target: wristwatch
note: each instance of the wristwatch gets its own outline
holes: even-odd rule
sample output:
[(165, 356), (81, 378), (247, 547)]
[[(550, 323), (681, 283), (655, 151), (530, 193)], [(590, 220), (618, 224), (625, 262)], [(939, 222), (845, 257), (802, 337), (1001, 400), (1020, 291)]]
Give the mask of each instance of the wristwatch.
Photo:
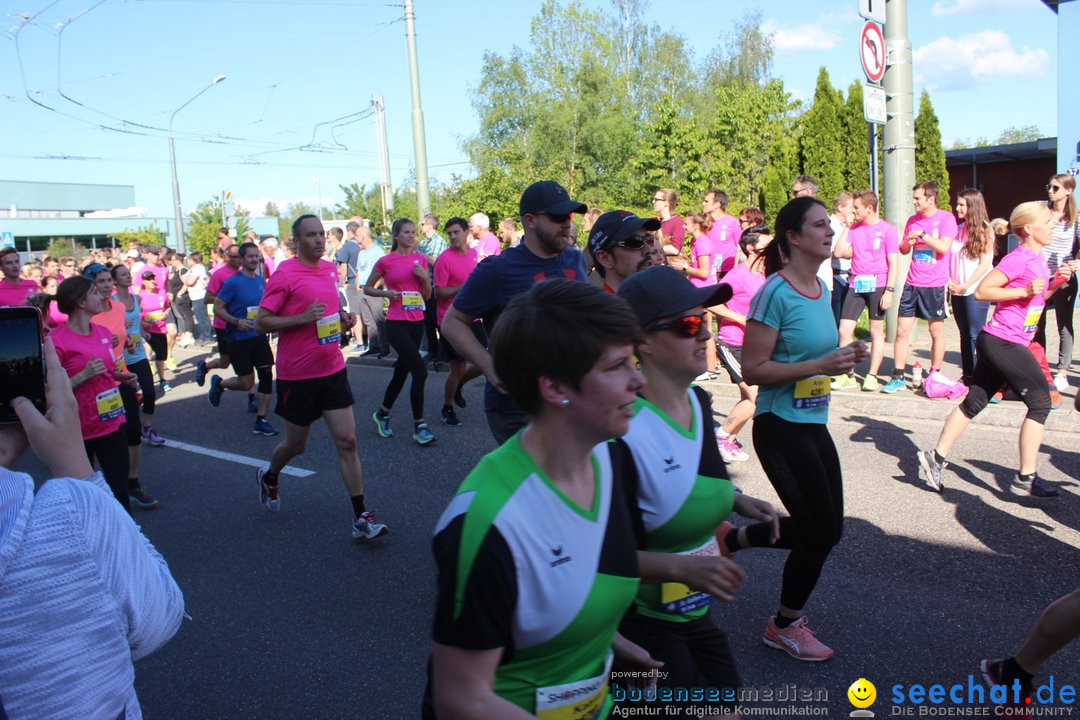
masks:
[(883, 291), (894, 292), (894, 287), (890, 286), (885, 286)]

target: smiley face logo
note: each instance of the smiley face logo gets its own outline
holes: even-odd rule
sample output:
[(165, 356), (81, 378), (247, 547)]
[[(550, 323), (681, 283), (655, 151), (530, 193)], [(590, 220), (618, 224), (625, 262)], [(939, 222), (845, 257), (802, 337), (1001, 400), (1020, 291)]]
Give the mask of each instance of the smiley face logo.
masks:
[(847, 695), (849, 700), (854, 707), (862, 709), (869, 707), (876, 700), (876, 689), (874, 685), (864, 678), (860, 678), (849, 687)]

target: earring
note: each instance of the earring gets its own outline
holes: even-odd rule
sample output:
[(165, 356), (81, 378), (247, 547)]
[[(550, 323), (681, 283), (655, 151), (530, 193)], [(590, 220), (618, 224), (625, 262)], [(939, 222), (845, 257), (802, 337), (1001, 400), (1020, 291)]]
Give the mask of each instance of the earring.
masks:
[(559, 405), (564, 408), (569, 407), (570, 405), (570, 399), (566, 398), (562, 398), (559, 402)]

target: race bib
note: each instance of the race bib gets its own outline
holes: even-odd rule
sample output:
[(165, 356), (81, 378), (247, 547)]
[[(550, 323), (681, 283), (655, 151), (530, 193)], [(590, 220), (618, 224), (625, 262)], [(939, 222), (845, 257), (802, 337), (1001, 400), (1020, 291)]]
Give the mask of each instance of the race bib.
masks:
[(316, 324), (317, 335), (319, 344), (324, 344), (339, 343), (341, 339), (341, 323), (339, 313), (334, 313), (319, 320)]
[(116, 372), (126, 372), (127, 368), (126, 363), (122, 355), (116, 358)]
[(246, 312), (246, 319), (250, 321), (254, 322), (258, 314), (259, 306), (248, 306)]
[(930, 248), (918, 248), (913, 251), (913, 262), (924, 263), (936, 263), (935, 251)]
[(416, 291), (403, 291), (401, 294), (401, 302), (403, 310), (416, 310), (423, 311), (425, 308), (425, 303), (421, 293)]
[(879, 251), (881, 244), (881, 237), (876, 235), (873, 239), (873, 251)]
[(876, 275), (871, 274), (869, 275), (858, 275), (854, 276), (854, 292), (857, 294), (873, 293), (876, 289)]
[(144, 320), (148, 322), (159, 322), (165, 319), (165, 315), (164, 311), (153, 311), (145, 313)]
[(96, 407), (98, 415), (100, 421), (105, 422), (116, 418), (120, 416), (124, 413), (122, 401), (118, 388), (114, 387), (109, 390), (99, 393), (96, 397)]
[(814, 376), (796, 382), (793, 397), (793, 408), (798, 409), (804, 409), (821, 407), (829, 405), (831, 395), (830, 380), (829, 376)]
[(606, 698), (613, 655), (609, 652), (602, 674), (592, 678), (554, 686), (543, 687), (536, 690), (536, 717), (540, 720), (593, 720), (599, 716)]
[(129, 337), (135, 346), (135, 351), (139, 350), (138, 349), (138, 345), (142, 343), (143, 339), (140, 334), (129, 334), (128, 338)]
[(1045, 306), (1040, 306), (1035, 308), (1029, 308), (1026, 314), (1024, 322), (1024, 333), (1036, 331), (1043, 311)]
[[(693, 590), (686, 585), (681, 583), (668, 582), (661, 584), (661, 602), (664, 610), (671, 613), (682, 614), (692, 611), (710, 604), (714, 598), (709, 594)], [(679, 555), (712, 557), (720, 554), (718, 543), (714, 535), (703, 545), (694, 549), (677, 553)]]

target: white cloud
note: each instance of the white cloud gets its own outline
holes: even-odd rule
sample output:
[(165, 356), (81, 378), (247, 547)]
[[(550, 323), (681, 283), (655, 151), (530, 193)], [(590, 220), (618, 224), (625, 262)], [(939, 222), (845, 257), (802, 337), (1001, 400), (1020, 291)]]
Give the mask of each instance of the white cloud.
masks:
[(939, 17), (966, 14), (984, 13), (988, 11), (999, 11), (1039, 9), (1045, 9), (1040, 0), (938, 0), (931, 8), (932, 15)]
[(772, 35), (774, 49), (781, 52), (788, 51), (793, 52), (811, 50), (829, 50), (835, 47), (840, 39), (839, 34), (818, 23), (808, 24), (791, 28), (780, 28), (776, 21), (769, 19), (762, 24), (762, 32), (767, 35)]
[(1015, 77), (1022, 78), (1040, 77), (1046, 73), (1050, 57), (1045, 50), (1024, 46), (1018, 53), (1013, 47), (1010, 38), (1001, 30), (986, 30), (981, 32), (954, 37), (942, 37), (913, 51), (913, 63), (918, 82), (930, 90), (948, 90), (967, 89), (993, 78)]

